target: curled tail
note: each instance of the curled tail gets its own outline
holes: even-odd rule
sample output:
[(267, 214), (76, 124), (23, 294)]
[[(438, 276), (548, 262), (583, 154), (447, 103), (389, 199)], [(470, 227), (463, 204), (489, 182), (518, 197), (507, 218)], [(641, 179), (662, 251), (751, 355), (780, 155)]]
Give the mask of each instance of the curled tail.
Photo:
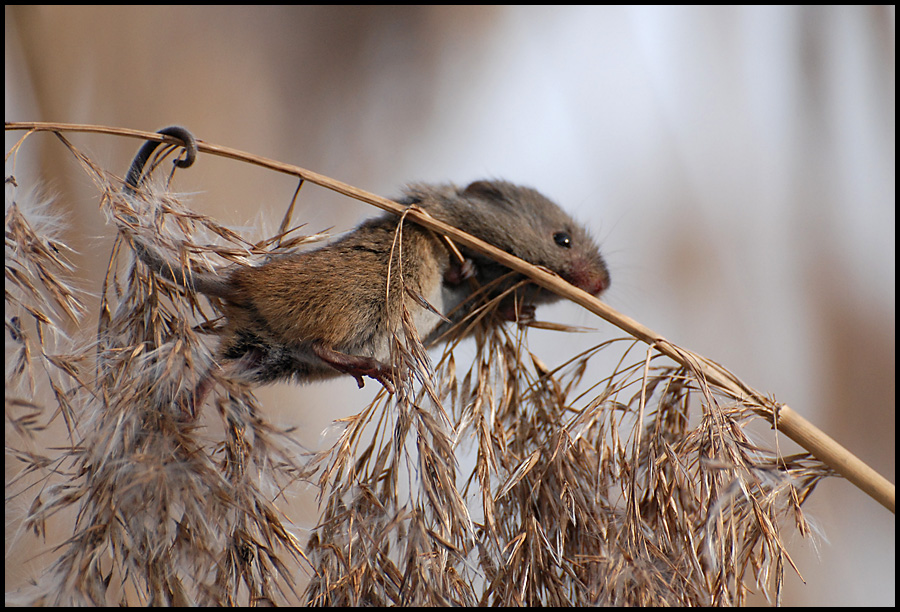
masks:
[[(126, 192), (130, 195), (134, 195), (136, 190), (141, 186), (144, 167), (152, 154), (163, 142), (147, 141), (142, 146), (133, 160), (126, 177), (125, 182)], [(185, 158), (176, 160), (175, 165), (181, 168), (188, 168), (195, 162), (198, 150), (196, 140), (192, 133), (185, 128), (178, 126), (169, 126), (158, 131), (157, 133), (174, 137), (182, 141), (185, 152)]]
[[(219, 297), (227, 297), (228, 285), (226, 280), (214, 274), (187, 270), (183, 270), (182, 266), (135, 236), (132, 241), (136, 255), (159, 276), (192, 291)], [(147, 141), (142, 146), (134, 158), (126, 176), (124, 188), (127, 195), (135, 196), (142, 183), (145, 166), (155, 150), (163, 143), (154, 141)], [(182, 141), (185, 152), (184, 158), (175, 160), (174, 164), (180, 168), (186, 168), (192, 165), (196, 159), (198, 151), (196, 139), (190, 131), (180, 126), (169, 126), (158, 131), (158, 133), (176, 138)], [(136, 222), (135, 218), (128, 221)]]

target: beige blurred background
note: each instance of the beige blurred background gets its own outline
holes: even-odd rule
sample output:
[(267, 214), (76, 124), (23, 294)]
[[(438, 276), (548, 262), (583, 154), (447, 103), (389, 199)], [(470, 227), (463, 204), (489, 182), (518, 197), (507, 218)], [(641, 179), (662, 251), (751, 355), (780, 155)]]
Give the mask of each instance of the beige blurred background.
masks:
[[(757, 388), (787, 402), (893, 481), (895, 429), (895, 17), (894, 7), (718, 8), (306, 7), (236, 8), (6, 7), (5, 16), (6, 119), (88, 123), (152, 130), (175, 123), (189, 127), (199, 138), (302, 166), (389, 197), (405, 182), (499, 177), (532, 185), (555, 199), (592, 228), (609, 260), (613, 282), (606, 301), (678, 343), (721, 362)], [(816, 547), (796, 537), (790, 550), (807, 583), (787, 571), (786, 605), (895, 605), (895, 517), (846, 482), (830, 478), (805, 506), (823, 533)], [(178, 174), (178, 189), (194, 192), (194, 207), (234, 227), (275, 226), (295, 188), (293, 179), (204, 155), (192, 170)], [(20, 184), (40, 180), (57, 192), (80, 270), (103, 270), (113, 234), (97, 210), (96, 190), (53, 136), (32, 136), (15, 169)], [(313, 386), (276, 385), (258, 392), (264, 405), (291, 406), (271, 419), (299, 427), (305, 444), (319, 446), (333, 419), (348, 415), (320, 413), (317, 405), (363, 405), (376, 385), (359, 392), (350, 378)], [(344, 231), (374, 212), (362, 204), (306, 186), (296, 215), (312, 230)], [(7, 502), (6, 589), (11, 591), (37, 575), (53, 542), (36, 543), (17, 529), (23, 509)], [(138, 145), (133, 139), (73, 134), (73, 141), (110, 169), (123, 174)], [(573, 305), (561, 304), (539, 310), (540, 319), (595, 326), (598, 332), (564, 341), (588, 346), (621, 334)], [(533, 334), (532, 345), (553, 366), (558, 336)], [(290, 516), (302, 526), (311, 522), (314, 503), (300, 500)], [(97, 277), (85, 272), (84, 286), (97, 290)], [(6, 134), (7, 151), (20, 134)]]

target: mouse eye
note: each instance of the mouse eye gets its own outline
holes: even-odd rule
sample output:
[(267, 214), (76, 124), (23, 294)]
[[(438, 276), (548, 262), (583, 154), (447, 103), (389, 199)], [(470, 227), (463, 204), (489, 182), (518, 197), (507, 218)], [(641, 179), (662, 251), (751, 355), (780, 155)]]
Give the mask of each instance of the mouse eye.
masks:
[(553, 235), (553, 238), (557, 245), (566, 248), (571, 248), (572, 242), (570, 235), (566, 232), (558, 232)]

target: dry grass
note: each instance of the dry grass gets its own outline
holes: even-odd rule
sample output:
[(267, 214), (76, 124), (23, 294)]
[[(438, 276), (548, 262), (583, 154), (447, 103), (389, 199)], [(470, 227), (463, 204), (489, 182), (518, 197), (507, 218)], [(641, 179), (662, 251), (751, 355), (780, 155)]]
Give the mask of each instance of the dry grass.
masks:
[[(126, 240), (137, 232), (186, 266), (211, 267), (288, 251), (319, 236), (289, 238), (287, 215), (279, 237), (252, 245), (210, 219), (191, 213), (169, 191), (141, 192), (141, 215), (129, 209), (118, 181), (63, 140), (99, 187), (102, 206), (120, 233), (102, 289), (95, 343), (88, 351), (69, 342), (62, 330), (73, 323), (87, 328), (61, 244), (8, 199), (6, 218), (7, 330), (14, 343), (8, 357), (6, 402), (8, 453), (22, 469), (7, 485), (7, 502), (29, 500), (23, 527), (43, 536), (50, 516), (77, 511), (70, 537), (52, 552), (48, 570), (20, 600), (33, 604), (267, 604), (302, 600), (315, 605), (740, 605), (752, 591), (778, 600), (784, 571), (793, 565), (784, 544), (788, 533), (810, 534), (800, 505), (830, 469), (808, 455), (784, 457), (747, 436), (746, 425), (759, 417), (759, 405), (710, 384), (698, 369), (679, 365), (629, 339), (605, 342), (552, 370), (528, 350), (527, 327), (497, 325), (492, 303), (482, 305), (449, 337), (434, 366), (406, 314), (394, 340), (393, 360), (401, 381), (392, 397), (383, 391), (363, 410), (348, 406), (335, 445), (310, 455), (268, 420), (249, 389), (211, 366), (215, 342), (217, 304), (187, 295), (132, 264)], [(305, 542), (278, 509), (286, 489), (311, 481), (319, 488), (320, 515)], [(69, 445), (55, 449), (41, 437), (48, 423), (61, 416), (68, 428)], [(615, 370), (598, 381), (590, 364), (599, 353), (620, 355)], [(474, 336), (475, 359), (456, 360), (461, 335)], [(193, 392), (201, 383), (211, 389), (203, 406), (193, 406)]]

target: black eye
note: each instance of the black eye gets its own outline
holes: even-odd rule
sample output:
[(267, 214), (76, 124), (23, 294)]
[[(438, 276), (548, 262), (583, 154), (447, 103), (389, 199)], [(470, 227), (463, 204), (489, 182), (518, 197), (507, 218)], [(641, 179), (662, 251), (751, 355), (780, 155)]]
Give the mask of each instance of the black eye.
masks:
[(572, 242), (570, 235), (566, 232), (558, 232), (553, 235), (553, 238), (557, 245), (566, 248), (571, 248)]

